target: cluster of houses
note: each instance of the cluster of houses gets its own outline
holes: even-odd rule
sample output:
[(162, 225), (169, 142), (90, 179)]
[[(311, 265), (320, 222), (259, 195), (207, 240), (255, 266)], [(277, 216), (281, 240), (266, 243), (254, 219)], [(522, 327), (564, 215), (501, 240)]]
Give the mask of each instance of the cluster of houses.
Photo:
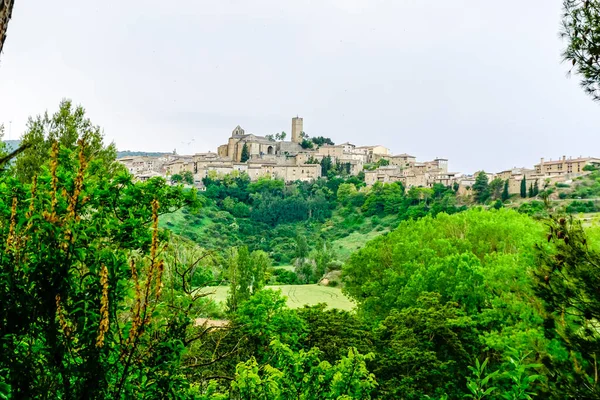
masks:
[[(458, 185), (459, 193), (467, 194), (474, 183), (476, 175), (466, 175), (448, 171), (448, 159), (438, 158), (431, 161), (418, 162), (415, 157), (408, 154), (393, 155), (385, 146), (356, 146), (350, 143), (315, 145), (307, 140), (303, 128), (303, 119), (295, 116), (292, 120), (291, 139), (285, 142), (285, 137), (262, 136), (246, 133), (239, 125), (234, 129), (226, 144), (219, 146), (217, 152), (199, 153), (192, 155), (167, 154), (158, 156), (131, 156), (118, 159), (138, 180), (145, 180), (155, 176), (168, 177), (186, 172), (192, 173), (197, 186), (202, 188), (202, 179), (207, 176), (218, 177), (236, 172), (248, 174), (252, 181), (264, 176), (291, 181), (311, 181), (321, 177), (321, 163), (324, 158), (329, 158), (332, 164), (343, 164), (348, 174), (355, 175), (364, 172), (366, 184), (400, 182), (406, 187), (430, 187), (437, 183), (447, 186)], [(490, 180), (497, 178), (509, 181), (509, 194), (519, 194), (522, 179), (533, 184), (537, 181), (540, 188), (559, 182), (564, 182), (584, 173), (584, 166), (592, 164), (600, 164), (600, 159), (590, 157), (568, 158), (564, 156), (556, 161), (542, 159), (533, 169), (516, 168), (489, 175)]]

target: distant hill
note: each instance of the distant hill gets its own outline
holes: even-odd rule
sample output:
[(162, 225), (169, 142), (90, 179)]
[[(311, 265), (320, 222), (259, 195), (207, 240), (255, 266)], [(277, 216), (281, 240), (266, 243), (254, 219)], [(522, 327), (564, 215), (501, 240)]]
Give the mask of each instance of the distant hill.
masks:
[(172, 153), (158, 152), (152, 152), (132, 151), (127, 150), (123, 151), (118, 151), (117, 154), (117, 158), (127, 157), (134, 156), (149, 156), (156, 157), (164, 155), (171, 154)]
[(21, 142), (20, 140), (5, 140), (3, 141), (8, 147), (8, 151), (13, 151), (19, 147)]

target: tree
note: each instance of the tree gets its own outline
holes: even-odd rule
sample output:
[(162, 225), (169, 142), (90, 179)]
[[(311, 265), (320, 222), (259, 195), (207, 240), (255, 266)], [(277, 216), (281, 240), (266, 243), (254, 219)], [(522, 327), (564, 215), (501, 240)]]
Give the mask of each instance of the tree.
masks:
[(318, 146), (322, 146), (326, 144), (329, 145), (335, 145), (335, 143), (329, 138), (328, 138), (321, 136), (316, 136), (318, 137), (313, 137), (310, 139), (314, 144)]
[(170, 179), (172, 183), (179, 183), (183, 182), (183, 176), (180, 174), (175, 174), (171, 175)]
[(307, 139), (303, 139), (301, 143), (300, 144), (303, 149), (311, 149), (314, 147), (313, 142)]
[(104, 148), (92, 131), (81, 131), (64, 133), (79, 138), (75, 147), (53, 141), (48, 159), (43, 161), (31, 184), (25, 184), (9, 174), (0, 178), (0, 220), (5, 221), (0, 228), (0, 295), (3, 303), (0, 312), (0, 342), (3, 350), (0, 358), (1, 386), (8, 385), (14, 398), (46, 398), (50, 393), (57, 398), (159, 398), (155, 391), (170, 396), (178, 392), (185, 396), (185, 381), (177, 371), (181, 362), (183, 335), (187, 327), (180, 314), (165, 317), (158, 315), (165, 265), (162, 251), (167, 236), (158, 227), (158, 215), (192, 203), (194, 193), (185, 194), (180, 188), (168, 186), (164, 179), (155, 178), (143, 183), (134, 183), (130, 174), (123, 171), (114, 175), (110, 173), (111, 165), (92, 149)]
[(473, 183), (473, 188), (475, 199), (478, 203), (484, 203), (490, 198), (490, 193), (487, 174), (483, 170), (477, 175), (474, 185)]
[(325, 156), (321, 161), (321, 175), (325, 177), (328, 176), (329, 171), (331, 170), (333, 165), (332, 160), (330, 156)]
[(0, 55), (2, 54), (3, 46), (7, 36), (7, 30), (8, 24), (11, 18), (14, 4), (14, 0), (3, 1), (0, 5)]
[(285, 131), (282, 131), (280, 135), (280, 140), (283, 141), (284, 141), (287, 135)]
[(534, 197), (538, 195), (539, 193), (539, 188), (538, 181), (537, 179), (534, 183), (533, 190), (533, 195)]
[(600, 387), (597, 382), (597, 359), (600, 346), (600, 335), (596, 327), (600, 317), (600, 254), (597, 250), (597, 246), (593, 246), (579, 221), (555, 214), (548, 221), (548, 240), (551, 247), (541, 244), (537, 246), (538, 254), (538, 266), (536, 274), (538, 281), (536, 293), (542, 299), (547, 316), (543, 326), (548, 337), (561, 342), (568, 352), (562, 356), (553, 357), (545, 361), (546, 366), (553, 372), (550, 376), (558, 391), (556, 398), (579, 398), (600, 399)]
[(190, 185), (193, 185), (195, 182), (193, 174), (191, 171), (184, 171), (182, 175), (182, 180), (186, 183)]
[(510, 198), (509, 189), (509, 181), (507, 178), (504, 183), (504, 187), (502, 192), (501, 199), (503, 202), (509, 199)]
[(17, 157), (15, 164), (18, 178), (23, 182), (30, 183), (33, 178), (41, 172), (41, 167), (50, 157), (51, 148), (54, 142), (58, 142), (59, 146), (73, 150), (77, 145), (78, 141), (85, 136), (87, 145), (85, 151), (88, 158), (92, 156), (105, 161), (109, 167), (106, 172), (112, 175), (117, 169), (123, 169), (119, 164), (113, 162), (116, 157), (116, 149), (114, 144), (104, 146), (102, 133), (100, 127), (94, 125), (85, 115), (85, 109), (81, 106), (74, 106), (70, 100), (62, 100), (59, 106), (59, 110), (51, 116), (47, 112), (43, 116), (39, 115), (34, 119), (30, 117), (27, 124), (27, 129), (21, 141), (31, 146)]
[(563, 12), (562, 29), (559, 35), (568, 43), (563, 52), (563, 60), (570, 63), (571, 69), (581, 76), (581, 85), (585, 92), (596, 101), (600, 100), (600, 0), (563, 0)]
[(363, 356), (354, 349), (350, 349), (347, 355), (333, 365), (326, 361), (321, 361), (321, 352), (316, 348), (306, 351), (293, 352), (288, 346), (275, 341), (271, 343), (273, 359), (269, 364), (261, 368), (254, 358), (244, 363), (240, 363), (236, 368), (236, 377), (231, 384), (231, 391), (236, 398), (245, 399), (269, 399), (292, 400), (327, 399), (368, 399), (376, 386), (375, 377), (367, 370), (366, 363), (373, 359), (372, 355)]
[(265, 284), (265, 273), (271, 265), (271, 261), (265, 252), (258, 250), (250, 253), (247, 246), (243, 246), (236, 249), (232, 249), (228, 262), (228, 270), (230, 285), (229, 296), (227, 300), (227, 305), (230, 312), (237, 310), (239, 304), (250, 298), (256, 292), (263, 288)]
[(489, 192), (492, 199), (495, 200), (500, 199), (501, 197), (504, 184), (504, 181), (497, 177), (496, 176), (489, 184)]
[(528, 195), (530, 198), (535, 196), (534, 191), (533, 183), (530, 183), (528, 194)]
[(249, 150), (246, 142), (243, 146), (242, 149), (241, 157), (240, 161), (243, 162), (247, 162), (250, 158)]
[(520, 194), (521, 198), (526, 198), (527, 196), (527, 188), (526, 177), (523, 175), (520, 186)]

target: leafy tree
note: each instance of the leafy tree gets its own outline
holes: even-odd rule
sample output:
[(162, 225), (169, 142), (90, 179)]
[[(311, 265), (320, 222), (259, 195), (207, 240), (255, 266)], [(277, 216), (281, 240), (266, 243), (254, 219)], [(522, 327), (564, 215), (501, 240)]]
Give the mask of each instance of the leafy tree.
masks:
[(386, 159), (382, 158), (378, 160), (375, 165), (376, 165), (376, 167), (388, 166), (390, 165), (390, 161)]
[(318, 146), (329, 145), (335, 145), (335, 144), (330, 138), (322, 137), (324, 136), (319, 136), (317, 137), (313, 137), (310, 139), (314, 144)]
[(242, 162), (246, 162), (250, 159), (250, 155), (247, 143), (244, 143), (243, 147), (242, 148), (241, 158), (240, 161)]
[(520, 194), (521, 198), (526, 198), (527, 196), (527, 188), (526, 177), (523, 175), (520, 186)]
[(325, 156), (321, 161), (321, 175), (325, 177), (328, 176), (329, 171), (332, 169), (333, 165), (332, 160), (330, 156)]
[(501, 198), (502, 194), (502, 192), (505, 182), (501, 179), (497, 177), (496, 176), (489, 184), (489, 191), (490, 195), (493, 200), (497, 200)]
[(193, 173), (190, 171), (184, 171), (182, 174), (182, 181), (190, 185), (192, 185), (195, 183)]
[(597, 246), (592, 245), (579, 221), (559, 216), (554, 216), (548, 221), (549, 227), (548, 240), (552, 246), (538, 245), (539, 266), (536, 273), (538, 278), (537, 293), (542, 300), (548, 316), (543, 326), (548, 337), (561, 342), (568, 352), (558, 353), (553, 357), (543, 361), (552, 372), (550, 378), (555, 386), (556, 398), (600, 398), (600, 388), (597, 383), (597, 355), (600, 348), (600, 335), (595, 327), (600, 317), (600, 255), (597, 250)]
[(29, 118), (26, 130), (22, 138), (22, 143), (31, 145), (16, 158), (16, 169), (17, 177), (23, 182), (30, 183), (34, 177), (40, 173), (42, 166), (49, 160), (51, 148), (55, 140), (62, 147), (74, 150), (79, 140), (85, 136), (87, 145), (85, 150), (87, 158), (93, 157), (104, 160), (110, 167), (106, 172), (112, 175), (118, 169), (123, 169), (116, 163), (109, 163), (116, 158), (116, 149), (114, 144), (104, 146), (102, 133), (100, 127), (94, 125), (85, 115), (85, 109), (81, 106), (74, 106), (70, 100), (62, 100), (59, 106), (59, 110), (51, 116), (46, 112), (43, 116), (39, 115), (35, 118)]
[(501, 199), (503, 202), (509, 199), (510, 198), (509, 189), (509, 179), (505, 180), (503, 190), (502, 192)]
[(171, 175), (170, 179), (172, 183), (179, 183), (183, 182), (183, 176), (180, 174), (175, 174)]
[(258, 250), (251, 253), (245, 245), (236, 249), (232, 249), (228, 262), (230, 289), (227, 304), (229, 311), (235, 311), (238, 307), (240, 303), (248, 299), (256, 292), (263, 288), (265, 284), (265, 273), (271, 266), (271, 262), (268, 256), (265, 252)]
[(473, 188), (475, 199), (478, 203), (485, 203), (489, 199), (490, 195), (490, 191), (488, 183), (488, 179), (487, 175), (483, 170), (477, 175), (474, 185), (473, 183)]
[(3, 350), (0, 359), (0, 370), (15, 398), (47, 398), (50, 392), (56, 398), (135, 398), (139, 397), (158, 398), (157, 392), (162, 392), (162, 396), (185, 397), (188, 384), (179, 373), (186, 323), (179, 314), (164, 318), (156, 314), (161, 297), (164, 260), (161, 253), (167, 236), (158, 230), (158, 215), (193, 201), (193, 193), (185, 194), (180, 188), (168, 186), (163, 179), (152, 179), (143, 183), (134, 183), (128, 173), (111, 174), (111, 166), (94, 148), (103, 148), (93, 131), (67, 133), (79, 138), (76, 146), (52, 144), (49, 159), (29, 184), (23, 184), (15, 176), (7, 175), (0, 178), (0, 209), (1, 217), (0, 240), (4, 244), (0, 256), (0, 291), (3, 301), (0, 317), (0, 342)]
[(371, 368), (379, 383), (378, 394), (385, 398), (421, 399), (427, 395), (437, 399), (446, 394), (451, 398), (462, 398), (465, 392), (467, 368), (470, 363), (470, 354), (477, 341), (477, 333), (473, 322), (453, 303), (442, 304), (439, 300), (439, 295), (431, 294), (424, 294), (416, 300), (415, 306), (398, 311), (394, 310), (374, 330), (377, 363)]
[(563, 15), (561, 37), (567, 41), (567, 46), (563, 52), (563, 59), (572, 65), (572, 69), (581, 76), (581, 85), (586, 93), (596, 101), (600, 100), (600, 65), (599, 61), (600, 53), (600, 2), (596, 0), (563, 0)]
[(271, 345), (273, 356), (271, 363), (261, 368), (254, 358), (236, 367), (236, 376), (231, 385), (231, 389), (235, 398), (256, 399), (304, 400), (317, 399), (371, 399), (370, 393), (376, 388), (375, 377), (367, 370), (366, 363), (372, 359), (372, 355), (361, 356), (355, 349), (350, 349), (347, 355), (333, 365), (320, 359), (321, 352), (317, 349), (295, 352), (285, 345), (275, 341)]
[(354, 196), (358, 193), (355, 185), (351, 183), (343, 183), (338, 187), (337, 196), (338, 201), (342, 204), (347, 204), (353, 196)]
[(303, 149), (312, 149), (314, 146), (313, 142), (306, 139), (303, 139), (301, 143), (300, 144)]

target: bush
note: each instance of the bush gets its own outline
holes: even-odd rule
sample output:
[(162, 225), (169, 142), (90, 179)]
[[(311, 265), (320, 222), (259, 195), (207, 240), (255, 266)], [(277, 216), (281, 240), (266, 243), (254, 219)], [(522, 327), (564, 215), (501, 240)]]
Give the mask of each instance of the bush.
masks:
[(566, 211), (568, 213), (588, 213), (598, 211), (598, 207), (596, 206), (594, 202), (590, 201), (585, 202), (581, 201), (573, 201), (572, 203), (567, 206)]

